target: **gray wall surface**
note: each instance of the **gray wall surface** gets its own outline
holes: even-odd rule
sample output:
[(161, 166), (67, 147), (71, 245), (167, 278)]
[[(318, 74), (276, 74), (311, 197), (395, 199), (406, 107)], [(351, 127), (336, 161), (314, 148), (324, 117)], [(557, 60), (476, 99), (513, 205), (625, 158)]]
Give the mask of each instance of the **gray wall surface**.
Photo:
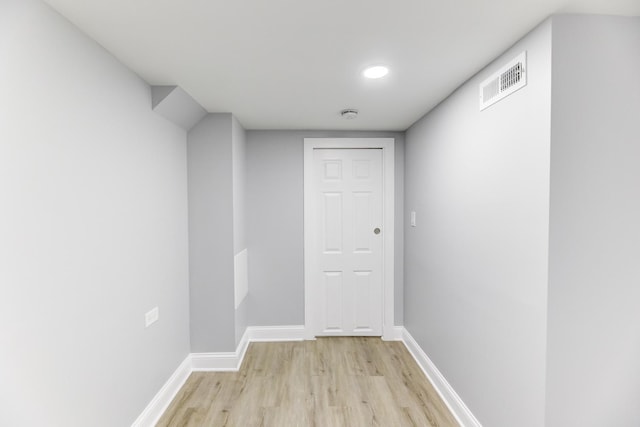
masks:
[[(544, 421), (549, 173), (551, 70), (551, 24), (546, 21), (484, 70), (463, 85), (447, 99), (410, 128), (406, 133), (405, 178), (405, 212), (417, 212), (417, 228), (405, 223), (405, 326), (482, 424), (493, 427), (540, 427)], [(478, 85), (523, 50), (528, 50), (528, 86), (481, 112), (478, 100)]]
[(251, 129), (247, 134), (247, 209), (246, 213), (249, 259), (249, 324), (261, 326), (276, 325), (304, 325), (304, 293), (303, 164), (303, 138), (320, 137), (395, 137), (396, 176), (395, 181), (396, 213), (395, 242), (395, 323), (401, 325), (403, 321), (403, 254), (404, 134), (395, 132), (260, 131)]
[[(245, 211), (246, 201), (246, 132), (236, 118), (232, 116), (232, 140), (233, 186), (233, 209), (234, 255), (239, 253), (246, 248), (246, 215)], [(238, 345), (248, 325), (248, 297), (245, 297), (236, 310), (235, 317), (235, 330), (236, 346)]]
[(640, 18), (624, 18), (585, 16), (558, 16), (553, 18), (553, 78), (552, 119), (549, 294), (548, 332), (547, 427), (577, 425), (584, 427), (608, 426), (633, 427), (640, 425), (640, 305), (640, 78)]
[(236, 118), (232, 116), (232, 152), (233, 174), (233, 220), (234, 243), (234, 255), (240, 252), (246, 248), (246, 222), (245, 218), (246, 194), (246, 132)]
[(189, 133), (187, 146), (188, 160), (190, 301), (191, 341), (191, 352), (236, 351), (234, 296), (234, 234), (232, 136), (232, 115), (228, 113), (207, 114)]
[(249, 315), (248, 311), (249, 305), (248, 300), (249, 302), (248, 295), (241, 303), (235, 311), (235, 337), (236, 347), (232, 349), (234, 351), (236, 350), (245, 332), (247, 327), (249, 326), (248, 321)]
[[(0, 3), (0, 196), (0, 426), (130, 426), (189, 352), (186, 132), (152, 112), (150, 87), (42, 2), (31, 0), (5, 0)], [(145, 330), (144, 313), (158, 305), (159, 321)]]

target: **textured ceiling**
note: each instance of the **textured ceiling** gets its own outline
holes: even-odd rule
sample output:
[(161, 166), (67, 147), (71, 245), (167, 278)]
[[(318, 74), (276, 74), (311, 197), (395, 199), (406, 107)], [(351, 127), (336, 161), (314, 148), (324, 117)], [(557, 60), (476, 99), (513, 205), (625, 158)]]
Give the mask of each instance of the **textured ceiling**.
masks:
[[(404, 130), (453, 91), (457, 87), (552, 13), (594, 13), (618, 15), (640, 15), (640, 0), (456, 0), (446, 1), (414, 0), (235, 0), (45, 0), (52, 6), (152, 85), (179, 85), (210, 112), (233, 112), (247, 129), (315, 129)], [(386, 64), (392, 72), (382, 80), (365, 81), (360, 72), (370, 64)], [(356, 120), (343, 120), (338, 113), (344, 108), (357, 108), (361, 113)]]

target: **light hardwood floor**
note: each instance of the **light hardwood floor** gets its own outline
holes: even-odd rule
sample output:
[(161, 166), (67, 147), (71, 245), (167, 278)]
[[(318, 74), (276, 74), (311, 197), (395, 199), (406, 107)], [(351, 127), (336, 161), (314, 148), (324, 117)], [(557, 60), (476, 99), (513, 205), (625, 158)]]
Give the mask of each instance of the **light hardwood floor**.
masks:
[(408, 426), (459, 426), (402, 343), (382, 341), (378, 338), (347, 337), (343, 338), (319, 338), (315, 341), (271, 343), (251, 343), (239, 372), (229, 373), (193, 372), (157, 425), (162, 426), (296, 427), (371, 426), (397, 427)]

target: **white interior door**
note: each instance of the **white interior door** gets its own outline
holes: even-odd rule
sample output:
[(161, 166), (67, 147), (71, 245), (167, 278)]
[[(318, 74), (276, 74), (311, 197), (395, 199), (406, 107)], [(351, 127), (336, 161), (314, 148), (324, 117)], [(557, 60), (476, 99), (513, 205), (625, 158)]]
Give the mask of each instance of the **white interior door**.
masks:
[(383, 191), (382, 149), (317, 149), (313, 150), (313, 213), (313, 243), (315, 260), (312, 274), (315, 300), (316, 327), (315, 336), (382, 335), (383, 311), (382, 251)]

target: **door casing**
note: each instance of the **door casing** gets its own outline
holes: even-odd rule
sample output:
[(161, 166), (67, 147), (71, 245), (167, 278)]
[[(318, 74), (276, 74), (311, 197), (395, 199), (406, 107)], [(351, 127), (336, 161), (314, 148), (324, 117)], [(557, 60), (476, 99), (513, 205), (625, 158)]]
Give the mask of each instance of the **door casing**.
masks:
[(311, 297), (315, 279), (313, 274), (315, 262), (314, 252), (311, 246), (312, 242), (311, 238), (315, 224), (311, 224), (309, 216), (309, 207), (313, 205), (313, 149), (338, 149), (342, 148), (355, 149), (377, 148), (382, 149), (383, 187), (383, 212), (382, 277), (383, 309), (382, 318), (383, 340), (395, 340), (394, 309), (394, 237), (395, 221), (394, 217), (395, 199), (394, 191), (395, 173), (395, 138), (304, 138), (304, 264), (305, 310), (305, 338), (311, 340), (315, 339), (315, 332), (318, 328), (318, 321), (316, 317), (315, 302)]

